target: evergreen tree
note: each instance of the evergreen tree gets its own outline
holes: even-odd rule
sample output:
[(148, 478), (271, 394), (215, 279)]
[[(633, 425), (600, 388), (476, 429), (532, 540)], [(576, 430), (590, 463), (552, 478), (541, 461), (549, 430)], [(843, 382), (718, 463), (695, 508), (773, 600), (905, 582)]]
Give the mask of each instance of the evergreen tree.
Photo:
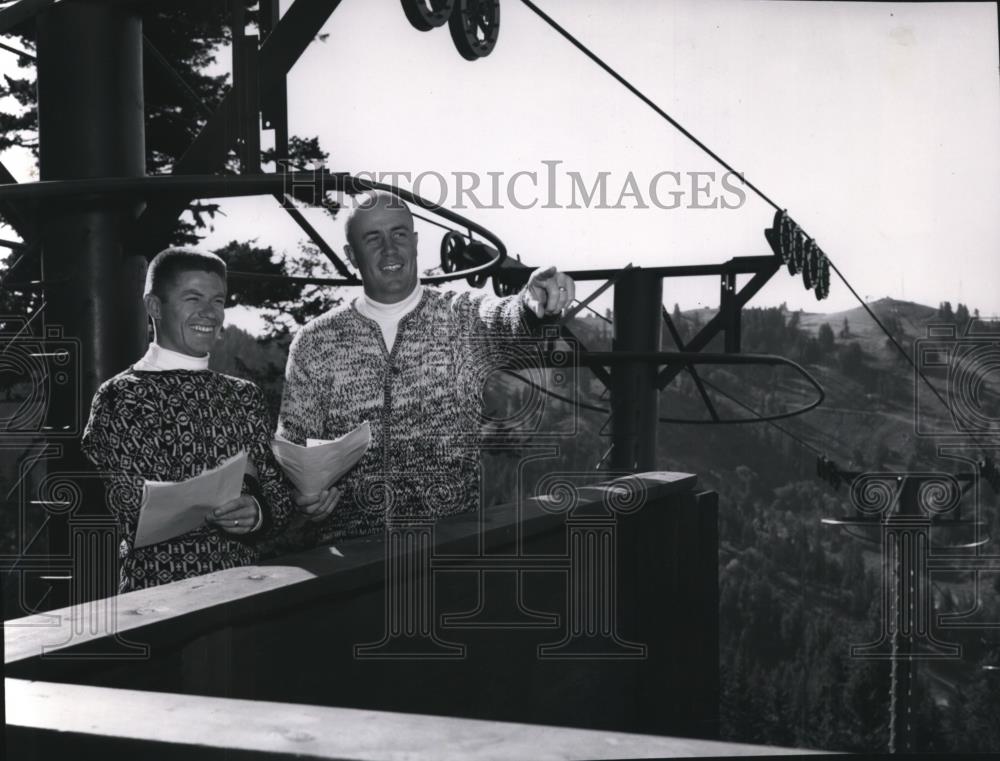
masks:
[(883, 324), (888, 334), (884, 342), (886, 348), (894, 351), (893, 356), (898, 360), (905, 361), (901, 354), (895, 351), (894, 339), (896, 343), (902, 345), (906, 339), (905, 329), (897, 314), (894, 313), (883, 316), (882, 320)]
[[(229, 86), (227, 75), (206, 73), (231, 42), (226, 4), (188, 0), (163, 5), (143, 6), (145, 143), (147, 174), (167, 174), (207, 121), (209, 114), (220, 104)], [(28, 60), (20, 60), (20, 71), (5, 75), (0, 86), (0, 97), (18, 105), (0, 114), (0, 151), (12, 148), (26, 149), (38, 157), (36, 75)], [(219, 207), (196, 199), (174, 226), (169, 245), (195, 245), (201, 239)], [(37, 247), (22, 256), (16, 251), (0, 265), (0, 280), (5, 280), (14, 265), (11, 281), (41, 279), (41, 257)], [(289, 143), (289, 163), (293, 168), (321, 164), (327, 157), (316, 138), (291, 137)], [(41, 296), (37, 291), (20, 291), (0, 288), (0, 314), (31, 314), (40, 306)], [(246, 305), (273, 307), (278, 304), (269, 297), (272, 289), (247, 285), (248, 281), (234, 281), (229, 285), (234, 297)], [(239, 270), (290, 275), (288, 260), (253, 257), (241, 259)], [(35, 53), (35, 24), (33, 19), (10, 31), (26, 52)], [(257, 23), (257, 0), (246, 0), (248, 25)], [(314, 269), (322, 268), (322, 259), (314, 249), (303, 254)], [(278, 302), (294, 301), (304, 289), (296, 285), (293, 298), (283, 292)], [(235, 153), (230, 153), (228, 172), (235, 170)], [(264, 161), (275, 159), (272, 150), (261, 155)], [(330, 213), (336, 213), (335, 204), (326, 206)], [(10, 222), (0, 210), (0, 222)]]
[(829, 323), (823, 323), (820, 327), (818, 333), (818, 339), (821, 350), (824, 355), (831, 353), (834, 348), (835, 342), (835, 338), (834, 333)]
[(686, 342), (688, 338), (688, 332), (686, 326), (686, 322), (677, 303), (675, 303), (671, 315), (671, 319), (682, 341)]
[(959, 328), (962, 329), (966, 326), (970, 318), (970, 314), (966, 305), (959, 303), (957, 306), (955, 313), (955, 320)]
[(857, 380), (861, 380), (865, 370), (864, 353), (860, 346), (855, 340), (846, 345), (848, 346), (842, 348), (839, 355), (841, 370), (848, 376)]
[(810, 337), (803, 341), (801, 355), (803, 361), (808, 364), (814, 364), (820, 361), (823, 357), (823, 350), (819, 341), (816, 338)]
[[(263, 308), (262, 316), (268, 327), (266, 337), (285, 336), (293, 325), (301, 325), (339, 303), (342, 299), (334, 296), (329, 288), (322, 286), (303, 286), (282, 280), (242, 281), (234, 277), (231, 281), (227, 304)], [(226, 261), (230, 270), (238, 272), (250, 271), (270, 275), (288, 275), (308, 277), (332, 277), (336, 274), (330, 265), (311, 244), (302, 246), (304, 257), (291, 260), (284, 254), (279, 256), (270, 246), (259, 247), (250, 242), (234, 241), (213, 251)]]

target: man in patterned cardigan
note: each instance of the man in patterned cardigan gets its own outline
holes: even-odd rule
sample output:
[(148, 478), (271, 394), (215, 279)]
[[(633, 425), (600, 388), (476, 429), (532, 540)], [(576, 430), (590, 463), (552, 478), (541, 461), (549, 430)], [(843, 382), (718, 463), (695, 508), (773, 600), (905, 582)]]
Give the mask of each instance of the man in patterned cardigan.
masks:
[[(124, 592), (256, 562), (255, 542), (282, 529), (293, 512), (289, 487), (271, 452), (272, 424), (261, 392), (253, 383), (208, 370), (209, 350), (222, 331), (226, 293), (226, 264), (213, 254), (186, 249), (166, 249), (151, 261), (147, 274), (145, 304), (154, 326), (155, 338), (144, 357), (128, 369), (105, 382), (95, 396), (81, 445), (87, 457), (106, 475), (108, 504), (122, 530), (120, 591)], [(247, 452), (250, 474), (244, 480), (244, 495), (216, 509), (206, 525), (176, 538), (137, 549), (134, 544), (144, 480), (182, 481), (214, 467), (242, 450)]]
[(437, 516), (478, 508), (483, 384), (519, 340), (524, 342), (544, 317), (558, 315), (573, 301), (574, 281), (552, 267), (534, 272), (521, 293), (504, 299), (483, 293), (442, 292), (418, 285), (417, 238), (411, 213), (402, 201), (390, 194), (374, 193), (363, 196), (346, 223), (346, 256), (360, 272), (364, 293), (351, 302), (328, 311), (302, 328), (291, 344), (277, 435), (300, 444), (308, 438), (334, 439), (368, 419), (372, 432), (372, 445), (357, 466), (342, 479), (339, 510), (325, 492), (318, 498), (296, 497), (298, 508), (310, 516), (308, 543), (380, 532), (387, 516)]

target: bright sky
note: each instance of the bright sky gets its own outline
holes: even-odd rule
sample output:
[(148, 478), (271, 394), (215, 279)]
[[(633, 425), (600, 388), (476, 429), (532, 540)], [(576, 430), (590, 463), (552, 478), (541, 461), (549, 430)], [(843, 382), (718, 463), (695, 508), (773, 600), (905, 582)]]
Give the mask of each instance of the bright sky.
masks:
[[(1000, 313), (1000, 213), (1000, 87), (995, 3), (897, 3), (536, 0), (540, 6), (790, 213), (818, 242), (863, 297), (889, 296), (935, 305), (942, 300), (961, 301), (986, 313)], [(446, 28), (422, 34), (409, 25), (397, 0), (345, 0), (289, 76), (290, 127), (294, 134), (320, 137), (333, 171), (439, 173), (450, 183), (449, 205), (456, 203), (455, 172), (481, 176), (480, 199), (489, 203), (490, 172), (499, 173), (502, 192), (516, 171), (538, 172), (538, 191), (524, 175), (517, 181), (515, 201), (536, 206), (518, 210), (503, 193), (499, 208), (459, 210), (495, 232), (528, 264), (579, 268), (721, 262), (733, 256), (769, 253), (761, 230), (772, 222), (773, 209), (749, 192), (739, 209), (691, 209), (690, 173), (724, 170), (547, 26), (518, 0), (503, 0), (500, 38), (493, 55), (470, 64), (456, 53)], [(293, 253), (304, 236), (271, 198), (229, 202), (207, 245), (249, 237)], [(550, 191), (545, 162), (557, 162), (556, 203), (571, 201), (568, 173), (577, 171), (588, 187), (607, 171), (608, 205), (614, 205), (632, 172), (647, 209), (632, 195), (621, 200), (627, 208), (544, 208)], [(828, 301), (821, 303), (782, 270), (751, 303), (833, 312), (856, 304), (835, 278)], [(663, 301), (686, 308), (718, 304), (717, 279), (666, 281)], [(658, 209), (649, 197), (649, 181), (662, 171), (679, 172), (685, 191), (681, 208)], [(435, 266), (441, 230), (420, 224), (422, 268)], [(344, 241), (340, 224), (312, 211), (308, 215), (339, 251)], [(435, 201), (442, 190), (428, 174), (419, 190)], [(669, 203), (672, 177), (661, 178), (659, 201)], [(17, 176), (28, 180), (27, 168), (4, 156)], [(713, 193), (730, 203), (739, 199), (715, 183)]]

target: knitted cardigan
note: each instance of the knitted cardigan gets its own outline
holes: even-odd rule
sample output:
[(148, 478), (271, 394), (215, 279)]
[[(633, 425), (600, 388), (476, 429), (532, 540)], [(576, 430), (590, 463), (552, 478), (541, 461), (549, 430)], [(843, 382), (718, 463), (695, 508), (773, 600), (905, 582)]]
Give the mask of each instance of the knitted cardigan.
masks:
[(373, 442), (361, 461), (336, 485), (344, 492), (339, 503), (325, 523), (307, 525), (311, 535), (299, 539), (305, 543), (375, 533), (383, 528), (386, 517), (439, 516), (476, 508), (480, 505), (480, 455), (484, 382), (504, 359), (516, 355), (538, 322), (519, 296), (500, 298), (486, 294), (441, 292), (426, 288), (416, 307), (401, 319), (392, 351), (387, 350), (378, 323), (360, 314), (353, 303), (337, 307), (303, 326), (291, 344), (277, 434), (300, 445), (307, 438), (333, 439), (369, 420)]
[[(227, 568), (251, 564), (258, 560), (254, 542), (276, 535), (286, 525), (292, 513), (289, 486), (271, 451), (272, 423), (261, 391), (249, 381), (209, 371), (173, 370), (159, 372), (128, 370), (104, 382), (95, 396), (81, 444), (85, 454), (103, 474), (107, 484), (107, 502), (122, 531), (120, 591), (130, 591)], [(257, 498), (265, 515), (265, 525), (251, 535), (233, 536), (208, 524), (169, 541), (135, 549), (134, 545), (144, 480), (184, 481), (244, 450), (259, 472), (255, 480), (246, 478), (244, 489)]]

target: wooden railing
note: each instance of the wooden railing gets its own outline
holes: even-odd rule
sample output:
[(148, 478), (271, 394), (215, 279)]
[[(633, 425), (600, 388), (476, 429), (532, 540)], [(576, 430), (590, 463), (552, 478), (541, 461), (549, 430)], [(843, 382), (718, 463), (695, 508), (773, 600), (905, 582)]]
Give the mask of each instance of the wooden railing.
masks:
[[(665, 735), (710, 738), (717, 732), (718, 664), (716, 495), (695, 490), (695, 476), (673, 473), (647, 473), (608, 483), (581, 487), (578, 474), (549, 474), (539, 496), (431, 522), (396, 520), (382, 536), (350, 540), (251, 567), (233, 569), (5, 623), (8, 732), (21, 758), (46, 757), (59, 747), (100, 749), (104, 756), (169, 754), (176, 744), (243, 753), (293, 753), (342, 758), (390, 758), (405, 751), (439, 756), (444, 744), (464, 758), (497, 757), (500, 746), (527, 758), (548, 744), (563, 751), (559, 758), (598, 757), (601, 746), (622, 756), (739, 753), (733, 745), (661, 737)], [(661, 735), (647, 738), (619, 735), (623, 732)], [(545, 724), (529, 728), (500, 722)]]
[(781, 755), (803, 751), (714, 741), (423, 715), (284, 703), (219, 698), (8, 679), (8, 721), (12, 728), (8, 759), (53, 759), (67, 756), (101, 761), (118, 758), (175, 761), (266, 759), (270, 760), (300, 758), (465, 761), (480, 759), (545, 759), (554, 760)]

